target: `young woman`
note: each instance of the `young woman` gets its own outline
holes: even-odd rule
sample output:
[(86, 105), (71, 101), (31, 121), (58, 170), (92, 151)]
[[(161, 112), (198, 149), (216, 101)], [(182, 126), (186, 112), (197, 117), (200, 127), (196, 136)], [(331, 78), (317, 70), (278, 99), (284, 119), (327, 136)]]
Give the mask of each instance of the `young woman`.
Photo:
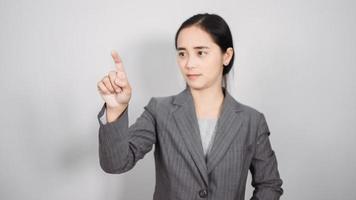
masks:
[[(177, 31), (175, 39), (175, 45), (177, 52), (177, 61), (181, 72), (186, 82), (186, 88), (178, 94), (164, 97), (152, 97), (144, 108), (144, 111), (132, 125), (128, 127), (128, 109), (132, 91), (119, 55), (113, 51), (112, 56), (116, 66), (116, 71), (112, 71), (97, 84), (99, 92), (105, 102), (97, 117), (100, 123), (99, 134), (99, 148), (100, 166), (105, 172), (118, 174), (123, 173), (133, 168), (140, 159), (155, 146), (154, 152), (156, 172), (156, 182), (153, 200), (191, 200), (207, 198), (213, 200), (244, 200), (247, 175), (250, 169), (252, 176), (252, 185), (255, 189), (251, 199), (266, 200), (278, 200), (283, 192), (281, 179), (279, 175), (275, 153), (272, 149), (269, 137), (270, 133), (263, 113), (234, 99), (226, 89), (226, 76), (233, 66), (234, 56), (233, 42), (230, 30), (225, 21), (218, 15), (205, 13), (193, 16), (185, 21)], [(101, 118), (106, 115), (106, 120)]]

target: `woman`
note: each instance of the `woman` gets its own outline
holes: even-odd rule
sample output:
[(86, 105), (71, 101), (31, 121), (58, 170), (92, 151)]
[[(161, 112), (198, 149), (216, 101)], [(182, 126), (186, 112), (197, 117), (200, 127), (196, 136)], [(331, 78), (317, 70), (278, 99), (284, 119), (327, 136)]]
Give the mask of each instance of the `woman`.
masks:
[[(118, 174), (123, 173), (133, 168), (138, 160), (143, 158), (146, 153), (155, 145), (156, 184), (153, 199), (171, 200), (180, 199), (184, 200), (208, 198), (214, 200), (244, 200), (247, 175), (250, 169), (252, 176), (252, 186), (255, 188), (252, 199), (261, 200), (279, 199), (283, 192), (282, 185), (278, 170), (276, 157), (269, 141), (269, 130), (264, 115), (255, 109), (240, 103), (234, 99), (226, 89), (226, 76), (232, 68), (234, 59), (234, 53), (232, 37), (228, 25), (219, 15), (205, 13), (196, 15), (185, 21), (177, 31), (175, 39), (175, 45), (177, 52), (177, 61), (181, 72), (186, 82), (186, 88), (178, 94), (164, 97), (152, 97), (135, 123), (128, 127), (128, 108), (132, 90), (120, 58), (116, 52), (111, 52), (116, 66), (116, 71), (112, 71), (99, 82), (97, 86), (102, 97), (105, 102), (97, 117), (100, 123), (99, 134), (99, 149), (100, 165), (105, 172)], [(105, 115), (107, 122), (100, 118)]]

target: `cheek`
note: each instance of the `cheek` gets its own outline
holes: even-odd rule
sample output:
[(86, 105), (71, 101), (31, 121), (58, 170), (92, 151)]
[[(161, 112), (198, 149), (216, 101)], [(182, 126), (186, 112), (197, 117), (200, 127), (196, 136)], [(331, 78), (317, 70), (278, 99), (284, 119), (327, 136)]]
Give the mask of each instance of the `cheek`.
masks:
[(184, 71), (184, 64), (182, 62), (178, 61), (177, 63), (180, 71), (183, 73)]
[(182, 60), (177, 60), (177, 64), (181, 73), (184, 74), (185, 74), (186, 69), (185, 68), (185, 62)]
[(212, 57), (212, 58), (207, 59), (206, 66), (207, 66), (207, 70), (209, 71), (212, 76), (217, 76), (215, 75), (220, 74), (220, 72), (224, 69), (222, 68), (223, 66), (220, 58), (216, 57)]
[(177, 58), (177, 62), (178, 66), (182, 69), (185, 65), (186, 61), (183, 59)]

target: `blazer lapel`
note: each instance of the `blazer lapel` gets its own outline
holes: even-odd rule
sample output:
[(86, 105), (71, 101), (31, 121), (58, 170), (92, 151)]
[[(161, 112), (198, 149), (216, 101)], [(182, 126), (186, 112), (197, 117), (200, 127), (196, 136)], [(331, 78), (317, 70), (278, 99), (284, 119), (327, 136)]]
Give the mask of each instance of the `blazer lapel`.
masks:
[(208, 184), (207, 167), (205, 162), (202, 144), (200, 136), (200, 132), (198, 123), (195, 109), (194, 102), (189, 89), (187, 87), (185, 90), (176, 96), (174, 103), (178, 104), (182, 106), (173, 113), (175, 119), (182, 135), (184, 142), (186, 145), (196, 166), (199, 170), (201, 176), (206, 184)]
[(205, 183), (208, 184), (208, 175), (224, 155), (232, 141), (241, 126), (242, 121), (238, 119), (238, 115), (237, 112), (242, 111), (240, 104), (228, 93), (226, 89), (222, 87), (225, 96), (222, 105), (221, 111), (216, 126), (217, 126), (212, 148), (207, 156), (207, 161), (205, 160), (203, 150), (198, 122), (193, 98), (189, 88), (187, 86), (182, 92), (175, 96), (173, 103), (181, 106), (173, 113), (173, 114), (182, 135), (185, 144), (191, 155), (193, 160), (201, 175)]
[(216, 126), (215, 138), (214, 138), (211, 150), (207, 156), (207, 173), (209, 174), (219, 162), (225, 154), (233, 140), (237, 135), (240, 128), (242, 124), (242, 120), (237, 113), (243, 110), (242, 109), (238, 102), (224, 89), (223, 89), (225, 93), (225, 97), (222, 106), (220, 114)]

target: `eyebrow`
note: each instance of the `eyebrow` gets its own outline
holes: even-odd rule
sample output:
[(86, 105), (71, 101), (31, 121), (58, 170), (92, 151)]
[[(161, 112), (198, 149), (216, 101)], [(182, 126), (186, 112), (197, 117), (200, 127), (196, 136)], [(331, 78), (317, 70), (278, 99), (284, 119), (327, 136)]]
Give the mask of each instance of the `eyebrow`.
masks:
[[(209, 47), (205, 46), (195, 46), (197, 47), (193, 47), (193, 49), (209, 49)], [(186, 50), (186, 48), (182, 47), (178, 47), (177, 50)]]

